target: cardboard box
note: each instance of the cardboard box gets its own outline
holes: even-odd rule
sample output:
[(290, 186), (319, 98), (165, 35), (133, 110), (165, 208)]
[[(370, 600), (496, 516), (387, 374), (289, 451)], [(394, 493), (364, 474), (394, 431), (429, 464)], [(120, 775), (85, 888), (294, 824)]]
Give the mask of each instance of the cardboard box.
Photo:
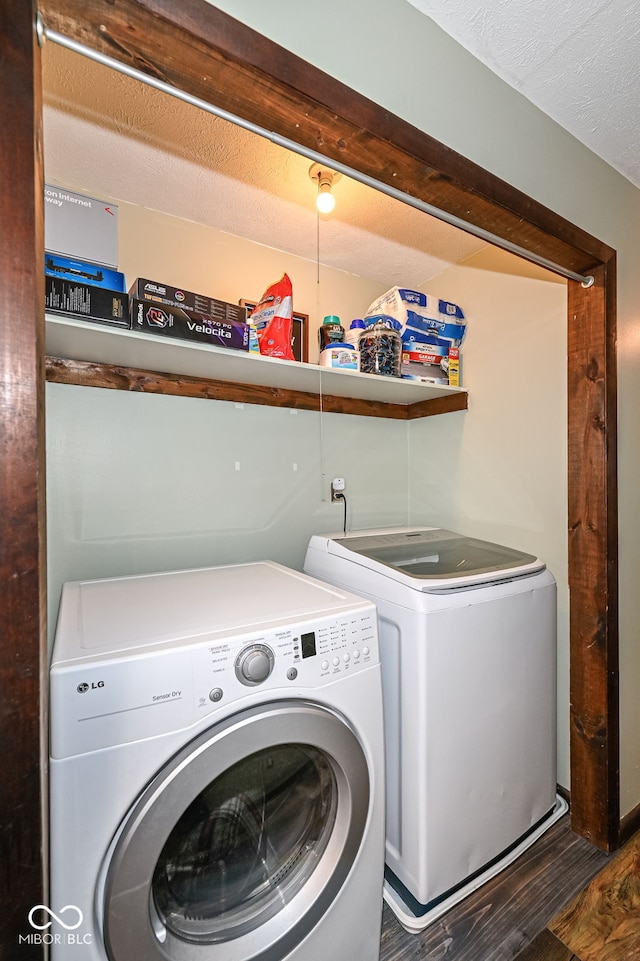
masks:
[(117, 205), (45, 183), (45, 206), (44, 215), (45, 237), (45, 249), (56, 254), (104, 265), (117, 269), (118, 261), (118, 209)]
[(131, 308), (131, 326), (135, 330), (167, 337), (178, 338), (236, 350), (249, 351), (249, 325), (241, 321), (233, 320), (220, 320), (213, 316), (166, 305), (160, 306), (150, 302), (132, 298), (130, 302)]
[(132, 300), (145, 301), (165, 306), (180, 308), (181, 310), (208, 316), (216, 320), (226, 322), (240, 322), (245, 323), (247, 319), (245, 308), (237, 304), (231, 304), (211, 297), (142, 278), (137, 278), (128, 293)]
[(448, 363), (449, 386), (454, 387), (460, 387), (460, 353), (459, 348), (451, 348), (449, 352)]
[(432, 352), (417, 350), (403, 350), (402, 359), (401, 376), (405, 379), (426, 383), (433, 383), (450, 386), (460, 386), (459, 348), (450, 348), (447, 357), (443, 356), (438, 352)]
[(124, 274), (120, 272), (107, 267), (80, 260), (72, 259), (45, 252), (45, 276), (50, 276), (76, 283), (102, 287), (114, 291), (125, 292), (126, 288)]
[(59, 279), (55, 277), (45, 276), (45, 310), (96, 322), (128, 329), (130, 325), (130, 320), (127, 295), (120, 291), (116, 291), (81, 283)]

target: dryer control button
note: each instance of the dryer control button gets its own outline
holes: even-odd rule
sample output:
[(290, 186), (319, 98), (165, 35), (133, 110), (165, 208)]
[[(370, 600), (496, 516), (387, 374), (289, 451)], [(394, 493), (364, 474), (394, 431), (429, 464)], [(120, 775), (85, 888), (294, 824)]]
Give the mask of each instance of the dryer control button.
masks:
[(212, 702), (216, 703), (220, 701), (223, 696), (223, 692), (221, 688), (214, 688), (209, 693), (209, 698)]
[(326, 671), (327, 670), (329, 666), (329, 662), (325, 660), (321, 662), (321, 669)]
[(287, 679), (291, 680), (291, 681), (296, 679), (298, 675), (298, 670), (294, 667), (287, 669)]
[(340, 661), (339, 657), (333, 657), (332, 662), (335, 667), (339, 666), (340, 662)]
[(259, 644), (250, 646), (241, 651), (236, 661), (235, 669), (238, 680), (248, 686), (258, 685), (266, 680), (272, 672), (274, 664), (274, 655), (272, 650), (266, 645)]

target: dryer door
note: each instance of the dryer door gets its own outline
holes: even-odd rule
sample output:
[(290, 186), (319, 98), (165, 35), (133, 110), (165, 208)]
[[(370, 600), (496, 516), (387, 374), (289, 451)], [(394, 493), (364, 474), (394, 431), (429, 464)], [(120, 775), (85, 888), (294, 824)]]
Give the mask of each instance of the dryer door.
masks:
[(359, 741), (342, 716), (310, 702), (274, 702), (236, 715), (191, 742), (157, 775), (128, 815), (112, 848), (106, 879), (103, 907), (105, 945), (110, 961), (250, 961), (275, 961), (286, 956), (310, 932), (337, 895), (362, 844), (370, 803), (368, 764)]

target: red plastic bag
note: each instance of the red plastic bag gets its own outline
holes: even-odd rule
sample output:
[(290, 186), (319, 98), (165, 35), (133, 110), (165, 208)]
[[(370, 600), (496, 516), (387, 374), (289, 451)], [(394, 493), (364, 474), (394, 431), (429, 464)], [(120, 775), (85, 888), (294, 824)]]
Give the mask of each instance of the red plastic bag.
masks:
[(284, 359), (295, 360), (291, 346), (293, 331), (292, 283), (286, 272), (281, 279), (266, 290), (250, 317), (251, 324), (256, 327), (259, 345), (261, 354)]

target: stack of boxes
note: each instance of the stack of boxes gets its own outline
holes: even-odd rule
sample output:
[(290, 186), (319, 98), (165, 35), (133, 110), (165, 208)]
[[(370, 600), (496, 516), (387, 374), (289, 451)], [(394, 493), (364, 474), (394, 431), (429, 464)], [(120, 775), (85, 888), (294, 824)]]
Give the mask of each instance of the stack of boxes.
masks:
[(246, 322), (246, 308), (146, 279), (137, 279), (127, 294), (124, 274), (118, 270), (118, 209), (116, 205), (50, 185), (45, 185), (45, 310), (109, 326), (136, 330), (239, 350), (249, 350), (249, 328)]
[(410, 380), (454, 386), (460, 386), (460, 349), (466, 330), (465, 315), (458, 305), (421, 292), (395, 286), (371, 304), (367, 312), (367, 323), (385, 316), (400, 330), (402, 341), (402, 377)]
[(115, 205), (47, 184), (45, 190), (45, 307), (47, 311), (70, 315), (112, 326), (130, 328), (130, 322), (124, 275), (117, 270), (118, 209)]

